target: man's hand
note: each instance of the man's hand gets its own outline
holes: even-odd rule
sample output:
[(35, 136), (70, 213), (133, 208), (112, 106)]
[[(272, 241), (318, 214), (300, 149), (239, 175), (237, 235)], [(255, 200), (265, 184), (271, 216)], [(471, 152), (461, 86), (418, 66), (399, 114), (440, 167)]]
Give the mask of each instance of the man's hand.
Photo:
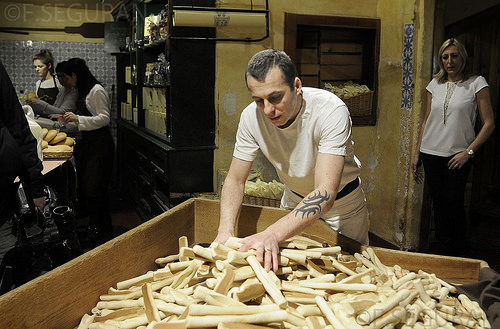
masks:
[(241, 240), (241, 243), (244, 245), (237, 250), (243, 252), (253, 249), (257, 250), (256, 251), (256, 257), (259, 262), (263, 265), (266, 271), (270, 271), (271, 267), (274, 272), (278, 272), (278, 260), (279, 242), (273, 233), (270, 233), (267, 229), (265, 231), (249, 236)]
[(232, 234), (225, 232), (218, 232), (218, 234), (214, 241), (215, 242), (217, 242), (223, 244), (231, 237), (233, 236)]
[(34, 197), (33, 201), (36, 207), (40, 209), (43, 213), (43, 210), (45, 206), (45, 197), (41, 196), (43, 197), (35, 198)]

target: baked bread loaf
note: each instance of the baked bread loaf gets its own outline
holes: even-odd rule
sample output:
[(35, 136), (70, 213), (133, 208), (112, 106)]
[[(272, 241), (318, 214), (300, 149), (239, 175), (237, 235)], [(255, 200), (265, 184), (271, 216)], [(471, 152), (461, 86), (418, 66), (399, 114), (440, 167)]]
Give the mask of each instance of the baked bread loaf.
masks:
[(66, 141), (65, 140), (67, 136), (66, 133), (62, 132), (58, 132), (55, 137), (49, 142), (50, 144), (54, 145), (62, 141)]
[(45, 134), (44, 140), (50, 143), (57, 135), (58, 133), (56, 130), (52, 129), (50, 131), (49, 129), (46, 135)]

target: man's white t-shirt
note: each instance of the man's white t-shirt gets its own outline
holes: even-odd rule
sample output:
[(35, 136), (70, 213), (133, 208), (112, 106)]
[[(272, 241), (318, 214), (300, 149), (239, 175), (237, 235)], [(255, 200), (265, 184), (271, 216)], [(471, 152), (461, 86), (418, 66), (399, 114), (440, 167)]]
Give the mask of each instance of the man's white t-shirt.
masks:
[(247, 161), (253, 161), (260, 149), (275, 168), (282, 183), (295, 192), (303, 196), (311, 192), (314, 188), (314, 172), (317, 154), (322, 153), (345, 156), (345, 164), (340, 185), (339, 191), (348, 183), (356, 178), (360, 172), (360, 164), (353, 152), (353, 143), (351, 139), (351, 119), (347, 108), (340, 98), (328, 91), (314, 88), (303, 87), (303, 102), (299, 113), (291, 125), (283, 129), (277, 127), (259, 110), (254, 102), (247, 106), (242, 112), (236, 138), (234, 157)]
[[(439, 83), (435, 78), (430, 82), (426, 88), (428, 92), (432, 94), (431, 111), (427, 120), (422, 139), (420, 151), (424, 153), (438, 156), (447, 157), (463, 151), (468, 148), (475, 138), (475, 133), (474, 128), (477, 112), (476, 93), (488, 86), (486, 80), (481, 76), (474, 76), (465, 81)], [(445, 110), (445, 105), (447, 90), (450, 95), (446, 111)]]
[[(290, 208), (302, 201), (302, 197), (314, 190), (314, 175), (316, 160), (318, 153), (340, 155), (345, 157), (345, 163), (340, 184), (339, 191), (347, 184), (359, 176), (361, 164), (354, 155), (351, 133), (352, 124), (349, 112), (343, 101), (331, 92), (315, 88), (303, 87), (303, 102), (299, 113), (291, 125), (283, 129), (277, 127), (259, 110), (254, 102), (247, 106), (242, 112), (237, 132), (233, 156), (244, 161), (253, 161), (260, 149), (276, 170), (280, 180), (286, 186), (281, 205)], [(364, 195), (359, 186), (355, 191), (343, 198), (336, 200), (331, 210), (323, 217), (329, 225), (343, 233), (363, 243), (367, 243), (368, 225), (368, 219)], [(348, 229), (355, 232), (343, 232), (341, 222), (352, 218), (353, 227)]]

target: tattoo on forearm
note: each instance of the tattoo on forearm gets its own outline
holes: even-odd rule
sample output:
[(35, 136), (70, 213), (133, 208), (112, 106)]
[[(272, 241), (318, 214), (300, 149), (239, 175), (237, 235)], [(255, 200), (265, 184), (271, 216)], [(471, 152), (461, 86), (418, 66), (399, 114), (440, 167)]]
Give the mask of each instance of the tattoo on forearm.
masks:
[(303, 205), (295, 210), (296, 215), (302, 214), (302, 218), (306, 217), (307, 219), (311, 214), (314, 215), (321, 212), (322, 208), (321, 204), (327, 201), (331, 198), (325, 190), (325, 195), (322, 195), (320, 190), (318, 192), (302, 201)]

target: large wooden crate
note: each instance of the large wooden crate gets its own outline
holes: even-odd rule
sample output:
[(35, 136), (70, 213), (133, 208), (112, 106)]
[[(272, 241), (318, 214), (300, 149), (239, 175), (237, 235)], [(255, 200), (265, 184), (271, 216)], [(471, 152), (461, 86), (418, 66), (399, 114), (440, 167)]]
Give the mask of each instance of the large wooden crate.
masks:
[[(158, 257), (178, 253), (178, 238), (185, 234), (191, 244), (206, 242), (211, 242), (216, 236), (219, 218), (219, 202), (205, 199), (191, 199), (112, 240), (0, 297), (0, 328), (48, 328), (55, 329), (74, 328), (84, 314), (89, 312), (97, 303), (101, 294), (105, 294), (110, 286), (114, 286), (117, 282), (137, 276), (155, 268), (154, 260)], [(488, 265), (480, 260), (447, 257), (404, 252), (376, 248), (375, 250), (380, 259), (388, 265), (398, 264), (404, 268), (412, 270), (422, 269), (452, 281), (477, 281), (479, 270)], [(262, 230), (288, 212), (277, 208), (253, 206), (243, 206), (235, 234), (242, 237)], [(359, 251), (366, 247), (336, 233), (327, 227), (321, 220), (308, 227), (305, 233), (320, 239), (341, 245), (350, 252)]]

